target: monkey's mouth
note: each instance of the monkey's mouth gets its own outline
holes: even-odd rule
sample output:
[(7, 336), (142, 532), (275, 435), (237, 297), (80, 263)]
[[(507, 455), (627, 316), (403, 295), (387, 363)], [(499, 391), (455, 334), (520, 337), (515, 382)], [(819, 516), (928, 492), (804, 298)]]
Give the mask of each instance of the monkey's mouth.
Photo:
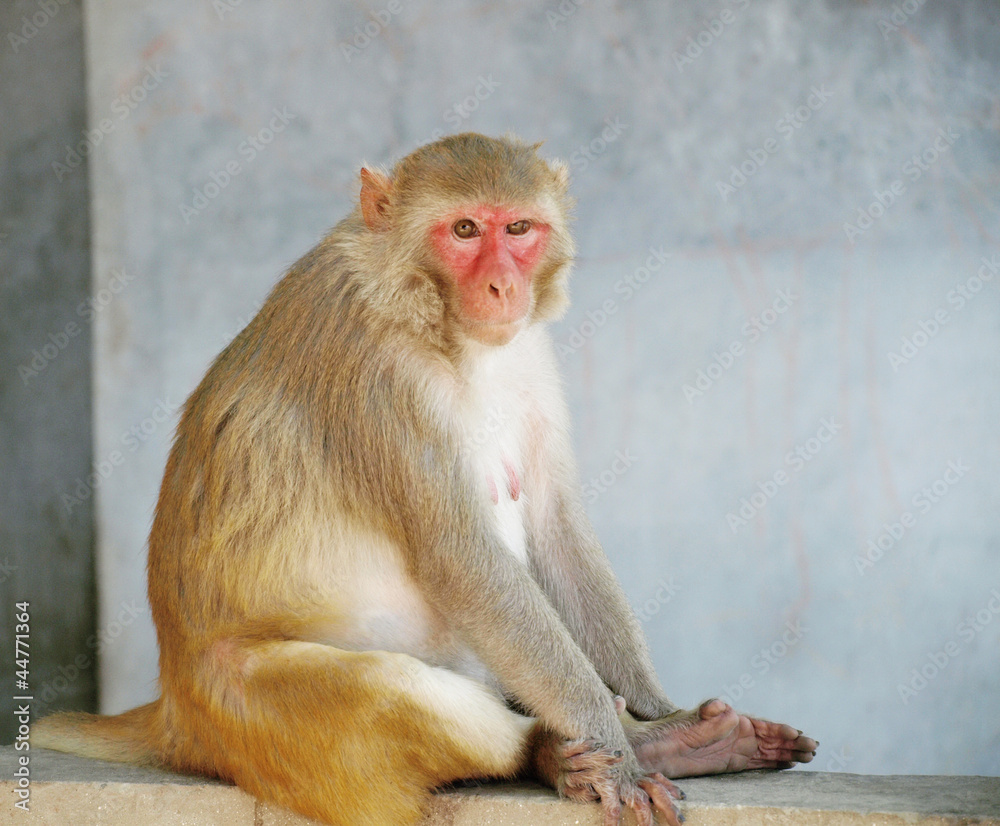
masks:
[(467, 319), (465, 325), (465, 331), (469, 336), (483, 344), (494, 346), (502, 346), (513, 340), (526, 325), (527, 312), (511, 320), (483, 319), (485, 320)]

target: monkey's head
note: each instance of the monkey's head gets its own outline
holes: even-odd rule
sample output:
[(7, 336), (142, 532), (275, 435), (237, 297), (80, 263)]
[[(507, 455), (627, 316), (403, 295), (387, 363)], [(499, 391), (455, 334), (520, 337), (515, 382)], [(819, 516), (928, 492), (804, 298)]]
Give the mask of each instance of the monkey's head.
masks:
[(570, 203), (566, 166), (549, 164), (537, 155), (537, 147), (512, 138), (495, 139), (472, 133), (449, 136), (421, 148), (400, 160), (389, 175), (365, 169), (361, 171), (361, 212), (369, 232), (384, 234), (389, 246), (436, 285), (448, 319), (463, 334), (486, 345), (504, 345), (529, 323), (558, 317), (567, 304), (566, 281), (574, 250), (567, 226)]

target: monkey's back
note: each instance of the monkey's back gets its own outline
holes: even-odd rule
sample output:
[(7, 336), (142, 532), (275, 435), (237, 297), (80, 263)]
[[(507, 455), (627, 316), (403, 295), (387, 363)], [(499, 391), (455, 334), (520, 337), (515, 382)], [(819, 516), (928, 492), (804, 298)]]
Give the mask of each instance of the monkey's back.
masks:
[(149, 596), (163, 654), (179, 639), (193, 641), (226, 633), (227, 628), (255, 621), (265, 633), (273, 614), (287, 613), (289, 593), (308, 602), (311, 586), (299, 561), (310, 542), (298, 526), (321, 524), (337, 495), (337, 473), (351, 462), (350, 447), (358, 411), (348, 409), (345, 400), (357, 394), (359, 384), (377, 385), (394, 357), (380, 351), (378, 340), (367, 328), (358, 287), (342, 247), (350, 242), (351, 226), (347, 220), (305, 256), (280, 280), (252, 322), (221, 352), (185, 405), (164, 474), (149, 543)]

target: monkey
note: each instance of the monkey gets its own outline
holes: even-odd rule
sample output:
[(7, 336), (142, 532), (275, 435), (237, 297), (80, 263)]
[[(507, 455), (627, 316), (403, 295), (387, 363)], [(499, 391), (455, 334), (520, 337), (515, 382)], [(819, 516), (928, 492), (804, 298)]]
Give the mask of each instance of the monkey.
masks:
[(435, 787), (475, 778), (537, 777), (571, 800), (599, 802), (607, 826), (629, 808), (643, 826), (657, 818), (679, 826), (681, 792), (669, 778), (809, 763), (818, 744), (794, 728), (740, 715), (719, 699), (689, 711), (673, 705), (659, 683), (642, 630), (584, 511), (570, 441), (569, 418), (547, 325), (565, 311), (574, 252), (567, 166), (541, 158), (538, 144), (463, 132), (421, 147), (386, 169), (362, 167), (358, 201), (351, 213), (280, 279), (256, 316), (219, 355), (183, 407), (164, 474), (149, 539), (148, 592), (159, 645), (159, 699), (114, 717), (62, 712), (34, 723), (33, 745), (227, 779), (260, 798), (328, 823), (403, 824), (416, 822)]

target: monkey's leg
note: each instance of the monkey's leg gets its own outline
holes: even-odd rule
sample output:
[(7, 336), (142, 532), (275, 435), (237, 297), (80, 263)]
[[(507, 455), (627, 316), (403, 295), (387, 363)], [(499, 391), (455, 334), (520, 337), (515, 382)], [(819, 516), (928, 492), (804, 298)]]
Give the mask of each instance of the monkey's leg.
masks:
[(416, 821), (432, 787), (461, 778), (514, 775), (525, 758), (527, 737), (535, 721), (512, 712), (483, 685), (448, 670), (432, 667), (406, 655), (383, 652), (347, 652), (319, 644), (295, 641), (249, 642), (226, 640), (214, 645), (208, 653), (198, 708), (189, 708), (193, 725), (208, 724), (213, 761), (221, 774), (255, 795), (331, 824), (406, 824)]
[(705, 701), (697, 710), (678, 711), (656, 721), (638, 721), (624, 711), (622, 721), (640, 764), (647, 770), (660, 772), (671, 778), (723, 773), (765, 768), (776, 769), (790, 768), (799, 762), (806, 763), (812, 760), (818, 743), (790, 726), (757, 719), (738, 713), (720, 699)]

